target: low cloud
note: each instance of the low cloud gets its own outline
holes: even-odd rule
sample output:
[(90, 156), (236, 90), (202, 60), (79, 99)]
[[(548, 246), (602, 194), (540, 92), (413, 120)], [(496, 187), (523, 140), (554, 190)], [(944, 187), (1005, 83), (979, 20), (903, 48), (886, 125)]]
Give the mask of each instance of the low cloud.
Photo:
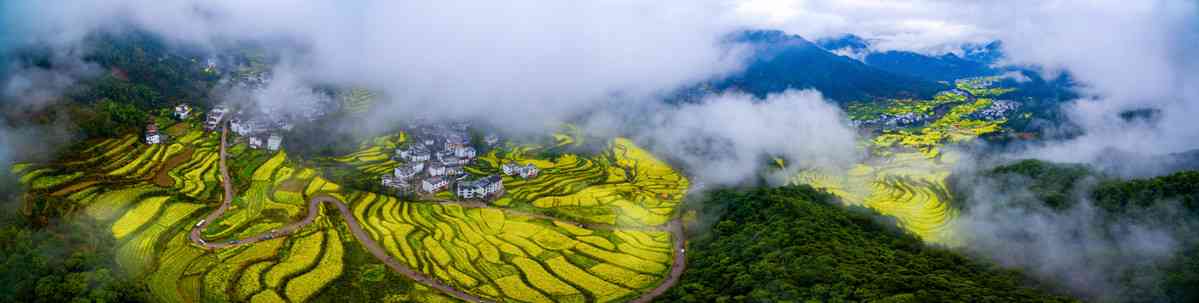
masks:
[[(1068, 195), (1074, 206), (1062, 210), (1050, 209), (1028, 189), (1026, 177), (1002, 176), (1006, 179), (976, 179), (961, 187), (970, 189), (968, 207), (951, 225), (960, 240), (961, 250), (993, 260), (1004, 266), (1020, 268), (1044, 281), (1065, 286), (1072, 292), (1090, 300), (1107, 301), (1121, 301), (1135, 298), (1148, 299), (1136, 293), (1156, 288), (1165, 276), (1155, 268), (1178, 252), (1181, 241), (1173, 231), (1179, 226), (1168, 226), (1162, 221), (1139, 220), (1134, 216), (1108, 217), (1090, 201), (1086, 193), (1093, 188), (1093, 180), (1085, 180)], [(1177, 213), (1169, 209), (1156, 209), (1149, 212)], [(997, 186), (997, 180), (1017, 186)]]
[[(8, 105), (28, 106), (36, 110), (58, 100), (64, 92), (81, 80), (91, 78), (103, 73), (102, 69), (95, 64), (84, 62), (75, 51), (58, 49), (49, 51), (49, 57), (45, 61), (50, 66), (41, 66), (31, 65), (24, 62), (8, 62), (6, 70), (0, 72), (0, 100)], [(0, 60), (8, 60), (1, 56)]]
[[(964, 45), (1001, 40), (1004, 54), (1001, 64), (1035, 67), (1050, 78), (1067, 71), (1078, 84), (1083, 98), (1066, 103), (1063, 109), (1072, 124), (1078, 126), (1084, 134), (1074, 139), (1034, 146), (1016, 156), (1105, 165), (1103, 155), (1112, 150), (1151, 157), (1199, 148), (1199, 124), (1189, 120), (1199, 114), (1199, 64), (1192, 57), (1199, 49), (1199, 5), (1192, 1), (1075, 1), (1071, 0), (995, 2), (919, 0), (896, 2), (860, 1), (750, 0), (737, 3), (737, 14), (747, 23), (782, 29), (816, 39), (852, 33), (872, 41), (874, 51), (905, 50), (929, 54), (960, 53)], [(1121, 120), (1120, 113), (1141, 109), (1160, 110), (1161, 118), (1151, 123)]]
[[(96, 65), (81, 61), (75, 48), (53, 49), (40, 59), (42, 64), (33, 64), (7, 55), (13, 51), (0, 44), (0, 186), (15, 186), (15, 184), (5, 184), (9, 179), (11, 165), (19, 161), (45, 160), (52, 156), (57, 149), (73, 138), (73, 123), (64, 119), (57, 113), (44, 113), (45, 107), (60, 101), (63, 94), (80, 81), (101, 74), (103, 70)], [(44, 115), (53, 121), (40, 121), (38, 125), (27, 121), (28, 117), (12, 119), (9, 117), (19, 117), (32, 114)], [(1, 189), (0, 193), (8, 193)]]
[(640, 100), (738, 69), (744, 53), (720, 43), (723, 37), (737, 28), (726, 15), (727, 4), (715, 1), (675, 1), (653, 2), (625, 1), (547, 3), (536, 1), (479, 2), (471, 1), (443, 1), (435, 3), (364, 1), (349, 3), (296, 3), (288, 1), (199, 1), (171, 2), (130, 0), (114, 1), (77, 0), (70, 4), (24, 4), (15, 8), (24, 15), (45, 16), (30, 25), (30, 31), (52, 41), (76, 41), (94, 31), (114, 31), (132, 27), (160, 35), (171, 41), (217, 49), (231, 41), (286, 41), (286, 47), (277, 47), (290, 73), (302, 82), (364, 87), (380, 92), (384, 103), (368, 121), (389, 122), (399, 113), (419, 112), (427, 115), (480, 119), (516, 129), (542, 129), (546, 122), (581, 114), (614, 97)]
[[(846, 167), (858, 159), (854, 131), (849, 126), (844, 113), (832, 103), (822, 98), (821, 93), (811, 90), (790, 90), (760, 99), (744, 93), (728, 93), (708, 96), (696, 102), (677, 105), (651, 104), (635, 110), (616, 111), (592, 116), (585, 128), (593, 132), (609, 130), (630, 134), (653, 152), (679, 162), (691, 177), (701, 183), (715, 185), (726, 185), (755, 180), (771, 162), (770, 155), (787, 159), (790, 168), (811, 167)], [(767, 179), (781, 185), (782, 179)]]

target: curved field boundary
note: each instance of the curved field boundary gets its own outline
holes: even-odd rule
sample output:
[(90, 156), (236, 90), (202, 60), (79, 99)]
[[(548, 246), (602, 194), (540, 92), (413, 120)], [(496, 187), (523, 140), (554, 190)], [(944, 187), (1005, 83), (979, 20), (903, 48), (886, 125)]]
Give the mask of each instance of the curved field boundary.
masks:
[[(276, 230), (236, 241), (220, 242), (209, 242), (204, 240), (201, 232), (208, 224), (221, 217), (230, 207), (235, 194), (226, 164), (227, 128), (223, 126), (221, 138), (219, 166), (224, 194), (221, 205), (206, 217), (204, 223), (193, 226), (189, 236), (190, 241), (206, 249), (222, 249), (251, 244), (285, 235), (290, 235), (313, 222), (320, 211), (320, 203), (328, 203), (336, 206), (353, 235), (364, 245), (370, 253), (393, 270), (417, 282), (468, 302), (493, 302), (452, 287), (407, 266), (390, 256), (384, 248), (373, 240), (368, 232), (363, 229), (345, 202), (328, 194), (318, 193), (309, 200), (308, 212), (304, 219), (289, 224)], [(571, 222), (545, 215), (505, 209), (505, 211), (524, 216), (565, 222), (595, 229), (622, 230), (648, 229), (669, 231), (673, 236), (673, 260), (669, 275), (655, 288), (630, 301), (639, 303), (650, 302), (676, 284), (686, 266), (684, 251), (686, 240), (680, 219), (674, 219), (664, 226), (635, 228), (621, 227), (607, 224)], [(483, 203), (443, 200), (442, 203), (450, 203), (473, 208), (487, 208), (492, 207)]]

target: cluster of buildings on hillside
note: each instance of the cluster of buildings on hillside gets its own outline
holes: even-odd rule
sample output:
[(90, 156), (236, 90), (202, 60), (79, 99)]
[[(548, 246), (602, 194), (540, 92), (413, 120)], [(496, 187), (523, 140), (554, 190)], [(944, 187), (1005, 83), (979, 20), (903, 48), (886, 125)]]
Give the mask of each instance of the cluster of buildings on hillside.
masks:
[[(152, 117), (151, 120), (147, 122), (144, 132), (144, 140), (146, 144), (164, 144), (167, 140), (167, 136), (159, 131), (159, 126)], [(172, 116), (180, 121), (188, 119), (192, 113), (192, 108), (187, 104), (180, 104), (175, 107)]]
[(1020, 106), (1020, 104), (1016, 102), (1008, 100), (996, 100), (989, 106), (968, 115), (967, 117), (971, 119), (992, 120), (1004, 119), (1011, 113), (1016, 111)]
[[(266, 149), (270, 151), (278, 151), (281, 147), (283, 138), (278, 132), (283, 131), (289, 131), (293, 129), (293, 124), (287, 119), (280, 115), (253, 115), (238, 111), (230, 115), (228, 109), (222, 106), (217, 106), (209, 115), (206, 125), (209, 129), (214, 129), (223, 121), (227, 120), (230, 131), (239, 136), (246, 138), (248, 146), (253, 149)], [(232, 116), (226, 119), (226, 115)]]
[(928, 114), (908, 113), (896, 115), (894, 114), (882, 114), (877, 118), (869, 120), (855, 120), (851, 122), (854, 127), (871, 126), (880, 126), (886, 128), (901, 127), (925, 123), (932, 119), (934, 115)]
[[(267, 119), (256, 116), (252, 117), (244, 114), (240, 111), (233, 113), (225, 106), (216, 106), (204, 116), (203, 124), (206, 131), (212, 131), (218, 129), (223, 123), (227, 123), (233, 133), (246, 138), (248, 146), (253, 149), (266, 149), (270, 151), (276, 151), (281, 148), (283, 137), (277, 132), (292, 130), (292, 124), (285, 119)], [(163, 144), (166, 140), (166, 135), (161, 133), (157, 124), (152, 121), (147, 124), (145, 131), (145, 143), (150, 144)], [(187, 120), (193, 116), (193, 108), (187, 104), (178, 104), (171, 115), (178, 120)]]
[[(493, 134), (483, 136), (480, 142), (473, 142), (468, 131), (470, 124), (462, 122), (434, 125), (417, 122), (409, 126), (410, 141), (406, 145), (396, 149), (393, 159), (401, 163), (392, 173), (381, 176), (382, 185), (387, 188), (403, 192), (431, 194), (451, 189), (460, 199), (493, 199), (504, 195), (503, 179), (500, 175), (472, 176), (464, 168), (473, 163), (481, 152), (475, 146), (491, 148), (499, 144), (499, 137)], [(509, 175), (517, 175), (523, 178), (533, 178), (539, 173), (535, 166), (504, 165), (504, 172)]]

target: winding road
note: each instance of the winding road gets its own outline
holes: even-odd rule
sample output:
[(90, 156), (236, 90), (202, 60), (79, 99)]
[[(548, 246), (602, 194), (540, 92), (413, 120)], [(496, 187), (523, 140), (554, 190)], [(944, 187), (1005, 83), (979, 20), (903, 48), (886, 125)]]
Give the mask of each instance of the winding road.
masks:
[[(219, 164), (224, 194), (222, 204), (191, 230), (189, 238), (194, 244), (210, 250), (227, 248), (250, 244), (291, 234), (312, 223), (319, 214), (321, 203), (328, 203), (336, 206), (352, 233), (370, 253), (393, 270), (415, 281), (467, 302), (493, 302), (464, 292), (410, 268), (392, 257), (364, 231), (345, 202), (326, 194), (317, 194), (310, 198), (306, 217), (299, 221), (291, 223), (281, 228), (240, 240), (210, 242), (203, 239), (202, 232), (209, 224), (222, 216), (230, 208), (235, 194), (226, 163), (227, 154), (226, 150), (228, 133), (227, 127), (222, 127)], [(643, 229), (664, 230), (672, 233), (673, 245), (673, 261), (669, 275), (663, 282), (653, 289), (630, 301), (639, 303), (650, 302), (676, 284), (686, 266), (684, 252), (686, 241), (682, 222), (677, 218), (664, 226), (639, 228)], [(540, 214), (504, 209), (505, 212), (537, 218), (562, 221), (593, 229), (639, 229), (604, 224), (571, 222)], [(440, 200), (441, 203), (454, 204), (474, 208), (490, 208), (485, 203), (447, 200)]]

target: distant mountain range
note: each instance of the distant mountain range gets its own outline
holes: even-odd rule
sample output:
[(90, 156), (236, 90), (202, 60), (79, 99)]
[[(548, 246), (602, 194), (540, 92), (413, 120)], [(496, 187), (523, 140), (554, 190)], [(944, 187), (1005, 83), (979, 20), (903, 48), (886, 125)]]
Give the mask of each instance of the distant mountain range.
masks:
[(711, 88), (718, 90), (736, 89), (761, 97), (767, 94), (792, 89), (812, 88), (820, 91), (828, 98), (844, 102), (859, 100), (871, 100), (879, 98), (928, 98), (949, 86), (921, 78), (880, 69), (851, 58), (837, 55), (797, 35), (788, 35), (779, 31), (746, 31), (730, 37), (730, 42), (747, 44), (753, 48), (754, 53), (743, 72), (714, 83)]
[(826, 97), (841, 103), (856, 101), (869, 101), (887, 98), (929, 98), (941, 91), (950, 89), (954, 80), (982, 76), (1011, 75), (999, 85), (1018, 89), (1004, 97), (1009, 99), (1036, 100), (1052, 105), (1060, 101), (1078, 97), (1072, 91), (1073, 81), (1064, 73), (1053, 79), (1043, 79), (1034, 68), (1014, 66), (994, 67), (1004, 55), (1000, 41), (964, 46), (960, 54), (929, 55), (906, 51), (874, 51), (869, 40), (853, 35), (848, 35), (812, 42), (800, 36), (772, 30), (752, 30), (739, 32), (727, 38), (726, 43), (748, 45), (753, 51), (742, 72), (683, 89), (673, 97), (671, 102), (687, 102), (701, 97), (707, 93), (732, 90), (745, 92), (759, 97), (792, 89), (816, 89)]
[(997, 75), (1004, 71), (989, 67), (1002, 57), (1001, 45), (998, 41), (982, 45), (966, 45), (961, 56), (951, 53), (937, 56), (933, 56), (907, 51), (887, 51), (877, 52), (870, 49), (871, 43), (867, 40), (855, 35), (845, 35), (837, 38), (829, 38), (817, 40), (816, 44), (827, 51), (842, 54), (854, 54), (859, 56), (863, 63), (872, 67), (898, 74), (911, 76), (930, 81), (952, 81), (956, 79), (971, 77)]

